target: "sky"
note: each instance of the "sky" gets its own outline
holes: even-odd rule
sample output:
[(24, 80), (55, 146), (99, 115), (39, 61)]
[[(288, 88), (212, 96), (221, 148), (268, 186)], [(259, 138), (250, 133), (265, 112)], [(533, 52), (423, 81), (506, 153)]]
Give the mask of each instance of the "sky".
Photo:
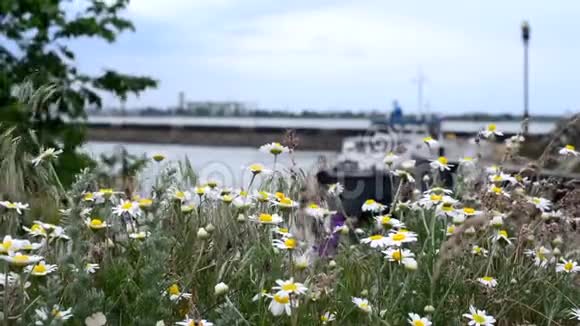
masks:
[[(332, 110), (339, 109), (366, 110), (390, 110), (393, 100), (398, 100), (405, 112), (418, 111), (416, 78), (420, 70), (424, 75), (424, 110), (446, 114), (475, 112), (519, 114), (523, 109), (523, 50), (520, 27), (522, 20), (529, 20), (531, 27), (530, 54), (530, 110), (532, 114), (560, 114), (580, 111), (580, 45), (578, 41), (580, 1), (570, 0), (452, 1), (448, 0), (422, 1), (360, 0), (356, 1), (304, 0), (283, 1), (249, 0), (133, 0), (124, 15), (134, 21), (137, 31), (125, 33), (112, 45), (92, 38), (76, 42), (78, 65), (86, 72), (99, 73), (105, 68), (113, 68), (126, 73), (152, 76), (160, 81), (160, 87), (128, 100), (127, 107), (157, 106), (162, 107), (177, 106), (179, 92), (183, 91), (188, 101), (241, 101), (263, 108)], [(111, 97), (105, 97), (105, 106), (116, 106), (119, 102)]]

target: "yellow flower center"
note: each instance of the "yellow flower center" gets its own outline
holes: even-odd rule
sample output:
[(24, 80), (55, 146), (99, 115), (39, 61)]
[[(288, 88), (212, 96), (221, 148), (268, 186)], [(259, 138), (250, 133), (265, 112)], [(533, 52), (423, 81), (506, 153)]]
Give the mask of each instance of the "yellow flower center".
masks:
[(294, 249), (296, 246), (296, 240), (292, 238), (289, 238), (284, 240), (284, 245), (289, 249)]
[(383, 239), (383, 236), (381, 235), (373, 235), (369, 237), (371, 241), (377, 241)]
[(272, 148), (271, 146), (270, 153), (271, 153), (275, 155), (282, 153), (282, 145), (279, 143), (272, 143)]
[(288, 198), (282, 198), (280, 201), (281, 204), (286, 205), (288, 206), (292, 204), (292, 200)]
[(207, 185), (212, 188), (213, 188), (217, 187), (218, 183), (215, 181), (213, 180), (211, 180), (207, 182)]
[(502, 176), (500, 175), (496, 175), (493, 177), (493, 181), (499, 182), (503, 180)]
[(259, 220), (261, 222), (272, 222), (273, 220), (273, 219), (272, 215), (263, 213), (261, 215), (260, 213)]
[(442, 156), (441, 155), (438, 159), (438, 162), (442, 164), (443, 165), (447, 165), (448, 161), (448, 159), (446, 157)]
[(155, 154), (152, 156), (155, 161), (159, 162), (165, 159), (165, 156), (161, 154)]
[(57, 309), (53, 309), (51, 312), (52, 315), (57, 318), (61, 318), (62, 317), (62, 313), (58, 310)]
[(455, 229), (455, 226), (453, 225), (449, 226), (447, 229), (447, 233), (451, 234), (454, 233)]
[(481, 324), (485, 323), (486, 320), (485, 317), (479, 314), (474, 314), (472, 315), (473, 321), (475, 321), (477, 323)]
[(40, 225), (39, 224), (35, 224), (31, 227), (31, 231), (34, 232), (36, 232), (45, 234), (46, 232), (44, 228)]
[(432, 140), (433, 142), (433, 138), (429, 136), (430, 137), (428, 137), (423, 138), (423, 141), (427, 143), (431, 142)]
[(471, 161), (474, 159), (471, 157), (467, 156), (462, 159), (465, 161)]
[(95, 227), (99, 227), (103, 225), (103, 222), (99, 219), (95, 219), (97, 218), (90, 220), (90, 225)]
[(222, 201), (226, 202), (227, 203), (233, 202), (231, 201), (233, 200), (232, 196), (228, 195), (224, 195), (223, 197), (222, 195)]
[(132, 202), (128, 201), (126, 201), (122, 204), (121, 208), (124, 210), (128, 210), (131, 209), (133, 205)]
[(564, 264), (564, 268), (566, 271), (570, 271), (572, 270), (574, 266), (572, 262), (570, 261), (569, 261)]
[(473, 248), (473, 251), (478, 254), (481, 252), (481, 248), (478, 246), (477, 246)]
[(27, 263), (29, 261), (30, 257), (27, 255), (16, 254), (13, 258), (14, 263), (19, 264)]
[(269, 194), (267, 192), (261, 191), (258, 193), (259, 197), (258, 195), (258, 200), (263, 201), (267, 201), (269, 198)]
[(489, 282), (493, 281), (493, 277), (488, 276), (484, 276), (483, 278), (482, 276), (482, 280), (487, 281), (485, 282)]
[(398, 251), (394, 251), (391, 256), (395, 261), (400, 261), (402, 257), (401, 251), (397, 250)]
[(364, 310), (368, 310), (369, 306), (369, 304), (365, 302), (363, 302), (359, 304), (359, 307)]
[(4, 250), (6, 251), (11, 248), (13, 243), (12, 240), (4, 240), (2, 244)]
[(423, 321), (419, 320), (414, 320), (413, 322), (413, 326), (425, 326), (425, 323)]
[(316, 209), (320, 208), (317, 204), (313, 203), (308, 206), (311, 208)]
[(401, 232), (400, 232), (393, 234), (391, 237), (392, 240), (397, 241), (401, 241), (406, 239), (406, 234)]
[(183, 199), (185, 198), (185, 193), (182, 191), (176, 191), (174, 196), (178, 199), (182, 200)]
[(499, 233), (500, 236), (503, 237), (507, 238), (508, 236), (508, 234), (506, 230), (500, 230)]
[(84, 196), (84, 200), (92, 200), (94, 197), (93, 193), (86, 193)]
[(298, 290), (298, 288), (296, 284), (294, 283), (288, 283), (290, 284), (286, 284), (282, 285), (281, 289), (287, 292), (294, 292)]
[(453, 211), (453, 204), (451, 203), (443, 203), (442, 208), (442, 210), (446, 212), (450, 212)]
[(387, 215), (383, 215), (385, 216), (382, 216), (381, 220), (381, 224), (384, 225), (389, 225), (391, 220), (391, 217)]
[(243, 190), (239, 192), (240, 196), (245, 197), (247, 197), (248, 193), (248, 192)]
[(376, 201), (372, 199), (369, 199), (365, 201), (365, 205), (372, 205), (376, 203)]
[(502, 192), (502, 188), (494, 186), (491, 188), (492, 192), (494, 192), (496, 194), (501, 194)]
[(540, 204), (541, 202), (542, 201), (538, 198), (536, 197), (535, 196), (532, 200), (534, 204)]
[(278, 228), (278, 230), (280, 233), (284, 233), (284, 234), (289, 232), (288, 228)]
[(35, 273), (39, 274), (44, 273), (47, 271), (46, 266), (43, 264), (37, 264), (39, 265), (35, 265), (32, 271)]
[(467, 207), (466, 206), (463, 210), (465, 214), (473, 214), (475, 213), (475, 209), (473, 208)]
[(275, 294), (273, 298), (274, 298), (275, 301), (281, 304), (288, 304), (289, 302), (289, 296), (285, 295), (283, 295)]
[(575, 146), (570, 144), (569, 144), (564, 147), (568, 150), (574, 151), (575, 150)]
[(250, 169), (252, 172), (257, 174), (258, 173), (262, 172), (262, 171), (264, 167), (260, 164), (252, 164), (251, 166), (250, 164)]
[(493, 132), (497, 130), (497, 126), (494, 124), (489, 124), (487, 129), (489, 129), (487, 130)]
[(168, 289), (169, 294), (172, 295), (178, 295), (180, 294), (180, 290), (178, 285), (176, 284), (172, 284)]
[(433, 194), (430, 196), (430, 200), (436, 202), (441, 201), (443, 197), (442, 196), (442, 195)]
[(113, 194), (113, 189), (107, 188), (103, 189), (100, 189), (99, 192), (106, 196), (109, 196)]
[(143, 198), (145, 199), (140, 199), (139, 201), (139, 205), (142, 207), (148, 207), (152, 205), (152, 201), (151, 199)]
[(205, 189), (202, 187), (196, 187), (195, 190), (196, 194), (201, 196), (202, 195), (206, 194), (205, 193)]

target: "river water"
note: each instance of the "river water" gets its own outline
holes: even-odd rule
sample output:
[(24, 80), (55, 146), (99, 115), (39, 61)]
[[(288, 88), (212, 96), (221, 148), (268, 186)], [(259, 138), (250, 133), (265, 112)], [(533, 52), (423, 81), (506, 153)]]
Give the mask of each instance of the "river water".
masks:
[[(84, 145), (83, 149), (96, 159), (103, 153), (109, 155), (121, 146), (125, 147), (129, 153), (139, 155), (144, 154), (150, 157), (155, 154), (161, 153), (165, 155), (168, 161), (176, 161), (188, 158), (201, 180), (215, 179), (221, 184), (233, 187), (239, 187), (249, 181), (249, 174), (244, 172), (244, 167), (254, 163), (261, 163), (271, 169), (273, 165), (273, 155), (261, 152), (257, 148), (247, 147), (213, 147), (182, 145), (149, 144), (133, 143), (120, 143), (98, 142), (91, 141)], [(293, 156), (297, 166), (308, 172), (314, 171), (318, 165), (319, 159), (323, 157), (330, 160), (337, 155), (333, 152), (309, 151), (296, 151)], [(141, 183), (145, 186), (152, 184), (154, 178), (159, 171), (159, 164), (150, 164), (142, 173)], [(277, 164), (277, 169), (285, 169), (293, 166), (289, 154), (284, 154), (279, 157)]]

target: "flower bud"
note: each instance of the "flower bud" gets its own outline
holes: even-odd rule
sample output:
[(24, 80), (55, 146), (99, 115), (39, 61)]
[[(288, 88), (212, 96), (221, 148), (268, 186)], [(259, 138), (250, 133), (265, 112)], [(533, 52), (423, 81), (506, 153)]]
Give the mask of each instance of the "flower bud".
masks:
[(237, 217), (237, 221), (241, 223), (244, 223), (246, 220), (246, 216), (245, 218), (244, 214), (239, 214)]
[(213, 233), (211, 232), (215, 231), (215, 226), (212, 224), (210, 223), (204, 228), (208, 231), (206, 232)]
[(206, 230), (205, 228), (199, 228), (198, 232), (197, 233), (197, 237), (200, 239), (204, 240), (209, 238), (209, 234)]
[(160, 162), (164, 160), (165, 158), (166, 157), (162, 154), (155, 154), (151, 157), (157, 162)]
[(563, 240), (561, 236), (559, 234), (554, 240), (553, 238), (552, 244), (556, 246), (558, 246), (562, 244), (563, 242)]
[(368, 296), (368, 291), (369, 290), (365, 289), (361, 291), (361, 296), (364, 297)]
[(560, 249), (558, 248), (554, 248), (552, 252), (554, 256), (560, 256), (562, 254)]
[(219, 296), (225, 294), (229, 291), (229, 289), (228, 285), (222, 282), (219, 283), (214, 286), (214, 292), (216, 296)]
[(416, 261), (414, 260), (408, 260), (403, 263), (406, 270), (407, 269), (409, 271), (416, 271), (418, 269), (418, 265)]
[(424, 307), (424, 312), (429, 313), (433, 313), (435, 311), (435, 307), (431, 305), (428, 305)]
[(333, 268), (337, 266), (335, 265), (337, 265), (335, 260), (330, 260), (329, 263), (329, 267)]

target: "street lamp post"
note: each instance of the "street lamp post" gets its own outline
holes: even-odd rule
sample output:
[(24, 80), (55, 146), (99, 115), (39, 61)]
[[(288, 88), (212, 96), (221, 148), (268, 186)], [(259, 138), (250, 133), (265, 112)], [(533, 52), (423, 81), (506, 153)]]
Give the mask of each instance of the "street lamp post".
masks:
[(524, 105), (524, 134), (528, 134), (528, 130), (529, 106), (528, 81), (528, 47), (530, 36), (530, 27), (528, 22), (524, 21), (521, 26), (522, 33), (522, 37), (524, 48), (524, 78), (523, 83), (524, 83), (523, 87)]

